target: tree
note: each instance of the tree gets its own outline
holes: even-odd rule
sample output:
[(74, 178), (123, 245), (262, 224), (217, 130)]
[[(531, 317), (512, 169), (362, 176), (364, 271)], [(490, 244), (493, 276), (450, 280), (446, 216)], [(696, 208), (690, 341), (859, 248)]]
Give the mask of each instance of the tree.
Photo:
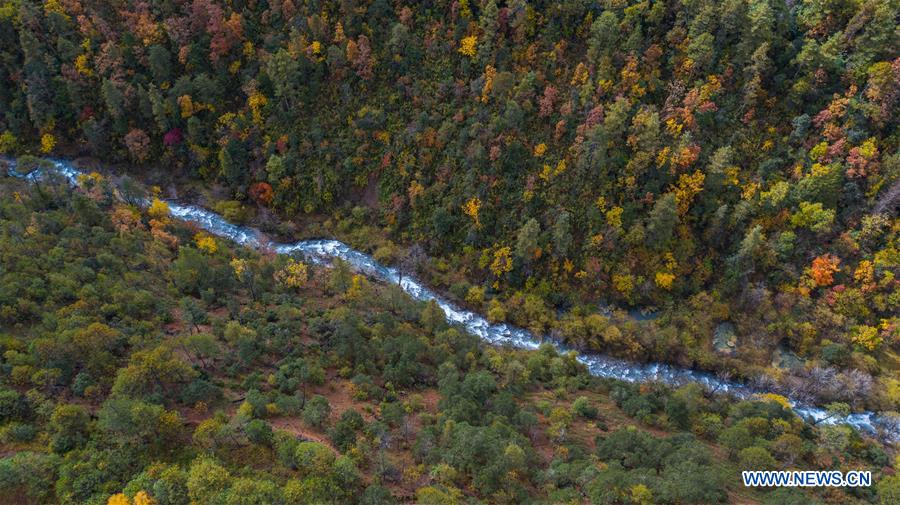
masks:
[(609, 10), (604, 10), (596, 20), (592, 24), (590, 28), (590, 36), (588, 40), (588, 58), (595, 61), (603, 57), (609, 57), (616, 45), (616, 34), (620, 33), (618, 25), (620, 24), (614, 11)]
[(347, 58), (351, 63), (355, 70), (357, 75), (362, 79), (367, 81), (373, 78), (373, 67), (374, 63), (373, 59), (371, 46), (368, 38), (364, 35), (359, 35), (356, 42), (353, 46), (355, 49), (351, 51), (351, 46), (348, 42), (348, 53)]
[(749, 230), (741, 242), (739, 247), (736, 253), (728, 259), (730, 271), (730, 273), (734, 279), (742, 278), (754, 272), (763, 259), (765, 260), (768, 250), (765, 236), (762, 231), (762, 227), (757, 225)]
[(830, 209), (825, 209), (821, 203), (817, 202), (813, 203), (805, 202), (800, 202), (799, 209), (791, 218), (791, 224), (796, 227), (801, 228), (806, 228), (818, 234), (824, 233), (830, 230), (835, 217), (835, 211)]
[(833, 255), (829, 254), (825, 254), (814, 259), (810, 269), (811, 276), (818, 286), (822, 287), (830, 285), (834, 282), (833, 275), (839, 271), (840, 259)]
[(182, 421), (180, 415), (174, 411), (168, 411), (158, 405), (151, 405), (141, 401), (121, 398), (107, 400), (103, 405), (98, 415), (97, 427), (105, 434), (109, 441), (139, 453), (157, 454), (174, 448), (172, 444), (178, 435)]
[(231, 137), (220, 150), (218, 157), (221, 174), (229, 185), (235, 188), (244, 184), (247, 174), (245, 170), (247, 163), (247, 152), (243, 143)]
[(721, 432), (718, 438), (719, 443), (723, 444), (728, 450), (730, 457), (736, 457), (743, 450), (751, 446), (753, 442), (752, 437), (747, 428), (742, 424), (736, 424), (725, 429)]
[(470, 35), (462, 38), (459, 45), (458, 52), (463, 55), (474, 59), (478, 51), (478, 39), (476, 35)]
[(275, 273), (275, 279), (278, 283), (287, 288), (297, 289), (303, 287), (307, 282), (309, 274), (309, 270), (306, 264), (293, 258), (288, 258), (284, 266)]
[(150, 145), (151, 141), (148, 135), (143, 130), (136, 128), (132, 128), (125, 136), (123, 140), (133, 162), (141, 163), (147, 160), (150, 154)]
[(14, 134), (8, 130), (4, 130), (0, 135), (0, 154), (5, 155), (12, 155), (16, 149), (18, 144), (18, 140)]
[(666, 193), (655, 203), (649, 215), (646, 237), (648, 245), (658, 250), (665, 249), (672, 237), (675, 228), (679, 222), (676, 198), (673, 193)]
[(274, 197), (274, 192), (272, 187), (268, 182), (259, 181), (251, 185), (249, 189), (249, 194), (251, 198), (261, 205), (268, 206)]
[(271, 445), (273, 441), (273, 432), (270, 424), (262, 420), (255, 419), (248, 422), (244, 429), (245, 432), (249, 440), (254, 443), (267, 446)]
[(196, 375), (189, 365), (176, 356), (168, 346), (159, 346), (150, 350), (134, 352), (128, 365), (118, 371), (112, 390), (115, 395), (136, 398), (143, 398), (161, 395), (174, 389), (174, 384), (185, 383)]
[(131, 501), (125, 494), (121, 493), (117, 493), (109, 497), (107, 501), (107, 505), (131, 505)]
[(331, 273), (328, 282), (328, 288), (333, 293), (344, 293), (350, 288), (352, 275), (348, 263), (339, 258), (333, 260)]
[(327, 399), (320, 395), (314, 395), (306, 404), (303, 410), (302, 415), (303, 421), (314, 427), (321, 428), (330, 415), (331, 411), (331, 407)]
[(328, 433), (329, 437), (339, 450), (346, 451), (353, 447), (357, 440), (357, 432), (364, 427), (364, 421), (361, 415), (355, 409), (347, 409), (341, 415), (340, 419)]
[(52, 152), (55, 147), (57, 143), (55, 136), (49, 133), (46, 133), (41, 136), (41, 152), (45, 154)]
[(193, 297), (183, 297), (180, 303), (180, 307), (184, 320), (189, 326), (191, 333), (198, 332), (200, 331), (200, 325), (209, 323), (209, 317), (207, 312)]
[(153, 44), (148, 49), (148, 60), (150, 65), (150, 69), (155, 81), (159, 84), (163, 84), (169, 82), (172, 77), (172, 70), (171, 55), (167, 49), (163, 46), (158, 44)]
[(498, 279), (512, 270), (512, 260), (510, 254), (510, 249), (507, 245), (503, 247), (498, 247), (494, 252), (492, 261), (490, 265), (490, 270)]
[(564, 258), (568, 255), (572, 240), (571, 217), (567, 211), (563, 210), (558, 213), (552, 229), (554, 252), (558, 258)]
[(598, 412), (597, 408), (590, 404), (589, 400), (585, 396), (578, 397), (573, 403), (572, 408), (573, 412), (582, 417), (589, 419), (597, 418)]
[(79, 405), (66, 404), (57, 406), (54, 410), (50, 420), (50, 428), (52, 433), (50, 445), (54, 453), (62, 454), (82, 446), (88, 439), (88, 426), (90, 418), (86, 409)]
[(471, 198), (463, 205), (463, 209), (464, 213), (472, 219), (474, 227), (477, 229), (481, 228), (479, 214), (481, 207), (481, 200), (477, 196)]
[(630, 488), (630, 494), (631, 502), (637, 505), (649, 505), (655, 503), (653, 499), (653, 495), (649, 488), (643, 484), (636, 484)]
[(434, 333), (444, 330), (447, 326), (446, 321), (446, 315), (444, 312), (435, 300), (430, 300), (425, 306), (420, 316), (420, 322), (427, 331)]
[(152, 201), (148, 210), (148, 214), (151, 218), (158, 219), (158, 220), (167, 218), (169, 215), (169, 208), (167, 203), (155, 197)]
[(775, 460), (767, 450), (763, 447), (753, 446), (741, 450), (738, 457), (740, 467), (746, 469), (761, 470), (761, 471), (777, 469), (777, 464)]
[(316, 442), (301, 442), (296, 448), (294, 455), (294, 459), (297, 463), (298, 470), (301, 476), (305, 477), (314, 476), (318, 476), (323, 477), (329, 474), (335, 461), (335, 456), (333, 451), (323, 444)]
[(199, 503), (215, 503), (218, 497), (222, 496), (229, 487), (232, 479), (229, 471), (210, 458), (198, 458), (191, 463), (187, 481), (188, 494), (192, 502)]
[(883, 505), (888, 505), (900, 501), (900, 477), (894, 475), (890, 476), (887, 476), (881, 479), (876, 486), (877, 488), (879, 503)]
[(49, 484), (57, 481), (60, 463), (60, 458), (54, 454), (46, 454), (26, 451), (16, 453), (10, 457), (0, 458), (0, 492), (5, 496), (15, 496), (32, 499), (37, 503), (52, 503), (55, 499), (53, 486)]
[(275, 483), (267, 479), (258, 479), (246, 477), (239, 477), (234, 480), (224, 503), (227, 505), (265, 505), (280, 502), (283, 495), (282, 491)]

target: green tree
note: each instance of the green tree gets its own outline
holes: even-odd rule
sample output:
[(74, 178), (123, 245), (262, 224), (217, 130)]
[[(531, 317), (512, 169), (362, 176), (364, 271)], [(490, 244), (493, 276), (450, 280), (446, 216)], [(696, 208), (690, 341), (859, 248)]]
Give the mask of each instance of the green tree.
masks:
[(80, 447), (88, 440), (88, 432), (90, 417), (87, 411), (82, 405), (64, 404), (56, 406), (50, 419), (51, 440), (50, 445), (54, 453), (61, 454)]
[(193, 503), (215, 503), (225, 495), (232, 482), (232, 477), (228, 471), (214, 460), (209, 458), (198, 458), (191, 463), (187, 481), (188, 495)]
[(315, 427), (321, 427), (328, 418), (331, 412), (331, 407), (327, 399), (320, 395), (315, 395), (305, 405), (302, 412), (302, 419), (308, 424)]
[(526, 263), (530, 263), (534, 257), (535, 251), (537, 250), (540, 233), (540, 225), (536, 219), (531, 218), (519, 229), (516, 242), (515, 251), (516, 256)]
[(656, 201), (649, 215), (646, 231), (646, 238), (648, 245), (658, 250), (665, 249), (672, 238), (673, 233), (679, 221), (676, 200), (673, 193), (667, 193)]
[(777, 467), (777, 463), (770, 453), (763, 447), (754, 446), (742, 449), (739, 453), (738, 458), (740, 467), (745, 469), (762, 470), (772, 470)]

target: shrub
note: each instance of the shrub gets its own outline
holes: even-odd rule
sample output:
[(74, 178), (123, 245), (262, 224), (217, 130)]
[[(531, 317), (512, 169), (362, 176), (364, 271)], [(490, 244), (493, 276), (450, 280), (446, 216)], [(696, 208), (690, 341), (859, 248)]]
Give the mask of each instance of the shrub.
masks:
[(572, 411), (579, 416), (589, 419), (595, 419), (598, 414), (598, 409), (590, 403), (586, 397), (580, 396), (572, 403)]
[(758, 446), (753, 446), (740, 450), (738, 459), (740, 468), (748, 470), (772, 470), (776, 468), (777, 462), (766, 449)]

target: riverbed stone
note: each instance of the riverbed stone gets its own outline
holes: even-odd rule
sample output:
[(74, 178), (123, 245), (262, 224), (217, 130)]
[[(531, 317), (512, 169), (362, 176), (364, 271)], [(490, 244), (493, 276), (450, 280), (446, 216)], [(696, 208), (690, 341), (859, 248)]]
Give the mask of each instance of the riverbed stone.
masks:
[(730, 322), (725, 321), (717, 325), (714, 331), (713, 340), (713, 346), (716, 352), (727, 355), (731, 355), (735, 353), (737, 344), (737, 337), (734, 325)]
[(788, 370), (792, 370), (803, 367), (804, 360), (783, 345), (783, 344), (778, 346), (773, 353), (772, 362), (772, 367)]

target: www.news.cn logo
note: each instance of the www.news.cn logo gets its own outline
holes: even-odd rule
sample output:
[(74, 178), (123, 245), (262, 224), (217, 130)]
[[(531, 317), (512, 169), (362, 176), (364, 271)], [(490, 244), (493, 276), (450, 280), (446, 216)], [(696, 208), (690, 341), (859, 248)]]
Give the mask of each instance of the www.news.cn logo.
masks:
[(845, 473), (840, 471), (742, 471), (743, 484), (747, 487), (864, 487), (871, 486), (871, 471), (849, 471)]

